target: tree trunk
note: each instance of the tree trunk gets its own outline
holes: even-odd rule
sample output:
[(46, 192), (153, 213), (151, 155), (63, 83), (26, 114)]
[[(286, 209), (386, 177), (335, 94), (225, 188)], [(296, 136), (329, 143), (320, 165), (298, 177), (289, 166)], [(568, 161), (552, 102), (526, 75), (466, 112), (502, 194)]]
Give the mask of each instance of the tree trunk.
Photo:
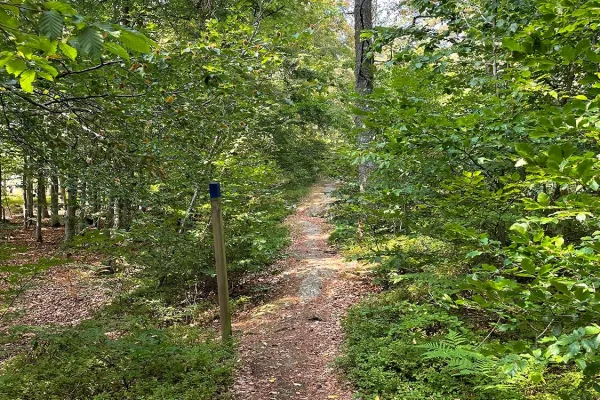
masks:
[[(373, 28), (372, 6), (372, 0), (355, 0), (354, 14), (355, 26), (355, 90), (361, 96), (370, 94), (373, 90), (374, 64), (373, 57), (368, 57), (369, 48), (371, 43), (370, 39), (361, 39), (361, 33), (365, 30), (369, 30)], [(358, 137), (358, 144), (359, 150), (367, 148), (374, 137), (374, 132), (366, 128), (360, 117), (356, 116), (354, 121), (359, 132)], [(358, 166), (359, 183), (361, 192), (366, 190), (369, 175), (373, 168), (372, 162), (360, 162)], [(358, 107), (365, 109), (365, 105), (359, 100)]]
[(3, 202), (3, 183), (2, 166), (0, 162), (0, 222), (2, 222), (5, 220), (5, 216)]
[(27, 193), (27, 211), (28, 221), (29, 223), (33, 220), (34, 216), (34, 199), (33, 180), (30, 176), (27, 181), (27, 189), (26, 187)]
[(50, 225), (54, 228), (60, 227), (59, 204), (59, 183), (57, 175), (52, 175), (51, 180), (51, 221)]
[(37, 189), (38, 195), (37, 200), (36, 223), (36, 241), (40, 243), (43, 241), (42, 232), (43, 203), (43, 199), (45, 196), (43, 192), (44, 188), (44, 179), (41, 173), (38, 176), (37, 185)]
[(39, 191), (40, 199), (42, 203), (42, 212), (43, 218), (50, 218), (49, 209), (48, 211), (47, 194), (47, 181), (46, 177), (42, 177), (42, 184), (40, 188), (41, 191)]
[(66, 210), (67, 201), (66, 192), (66, 183), (64, 178), (60, 178), (59, 182), (60, 192), (60, 197), (62, 201), (62, 206), (63, 210)]
[(91, 190), (90, 198), (90, 202), (92, 214), (93, 224), (97, 229), (100, 229), (100, 213), (101, 207), (100, 205), (101, 201), (98, 189), (93, 189), (95, 190)]
[(68, 193), (66, 210), (65, 229), (65, 242), (70, 242), (73, 240), (76, 223), (77, 194), (77, 189), (76, 184), (74, 180), (70, 180), (67, 184), (67, 191)]
[(24, 170), (22, 177), (22, 185), (23, 207), (23, 226), (26, 230), (28, 226), (28, 213), (27, 209), (28, 205), (27, 192), (27, 179), (25, 171)]
[(79, 213), (79, 231), (82, 235), (87, 227), (87, 213), (86, 215), (87, 210), (86, 206), (87, 200), (87, 185), (84, 181), (81, 184), (80, 200)]
[(117, 199), (113, 196), (109, 196), (108, 200), (106, 216), (105, 223), (105, 227), (106, 229), (110, 229), (114, 227), (115, 210), (116, 204)]
[(114, 227), (118, 229), (123, 229), (125, 221), (125, 214), (124, 210), (125, 206), (123, 200), (119, 198), (119, 199), (116, 200), (115, 207), (115, 218)]

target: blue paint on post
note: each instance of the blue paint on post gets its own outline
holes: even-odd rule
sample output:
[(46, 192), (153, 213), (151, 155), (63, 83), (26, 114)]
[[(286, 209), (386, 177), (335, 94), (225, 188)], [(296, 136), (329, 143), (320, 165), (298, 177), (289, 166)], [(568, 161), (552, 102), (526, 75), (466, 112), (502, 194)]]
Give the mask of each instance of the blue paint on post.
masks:
[(209, 188), (210, 198), (213, 199), (220, 198), (221, 196), (220, 182), (213, 182), (209, 184)]

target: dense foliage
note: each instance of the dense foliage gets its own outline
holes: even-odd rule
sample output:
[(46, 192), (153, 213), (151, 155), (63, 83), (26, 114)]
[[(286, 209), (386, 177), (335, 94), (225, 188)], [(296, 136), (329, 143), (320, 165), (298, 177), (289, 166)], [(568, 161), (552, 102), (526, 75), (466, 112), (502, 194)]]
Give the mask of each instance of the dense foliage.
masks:
[[(133, 292), (85, 324), (69, 329), (17, 329), (2, 341), (31, 345), (30, 351), (5, 361), (0, 372), (0, 399), (88, 398), (217, 398), (231, 379), (231, 344), (217, 344), (208, 328), (196, 328), (194, 322), (204, 312), (214, 319), (214, 266), (207, 187), (210, 180), (222, 181), (230, 281), (234, 298), (248, 273), (257, 271), (274, 260), (289, 240), (281, 222), (334, 156), (339, 130), (351, 121), (337, 97), (349, 87), (351, 63), (345, 22), (335, 1), (246, 0), (234, 1), (163, 0), (57, 1), (41, 2), (12, 0), (0, 4), (0, 60), (2, 83), (0, 89), (0, 204), (12, 222), (21, 221), (26, 229), (37, 226), (37, 241), (44, 241), (42, 226), (65, 227), (65, 249), (99, 254), (107, 265), (97, 273), (123, 273)], [(42, 261), (17, 268), (13, 265), (0, 266), (0, 276), (10, 284), (1, 307), (3, 319), (11, 298), (20, 293), (23, 284), (61, 260)]]
[[(379, 134), (369, 150), (354, 155), (359, 163), (370, 159), (378, 168), (371, 174), (368, 192), (358, 195), (349, 188), (347, 200), (338, 210), (340, 226), (335, 238), (348, 242), (357, 221), (363, 220), (365, 239), (354, 252), (380, 264), (383, 282), (401, 297), (390, 297), (360, 306), (349, 317), (348, 369), (366, 393), (378, 394), (385, 398), (408, 398), (401, 388), (416, 381), (422, 387), (414, 398), (451, 398), (476, 395), (463, 392), (466, 387), (477, 388), (480, 398), (595, 398), (600, 367), (598, 243), (598, 91), (598, 3), (593, 1), (553, 1), (433, 2), (416, 0), (404, 8), (407, 24), (397, 28), (383, 28), (362, 34), (372, 37), (380, 61), (386, 61), (376, 77), (378, 85), (369, 101), (368, 111), (357, 110), (367, 126)], [(412, 285), (428, 290), (414, 298), (415, 316), (404, 302)], [(368, 343), (358, 338), (371, 328), (381, 330), (381, 343)], [(431, 240), (453, 244), (449, 255), (441, 255), (426, 243)], [(405, 240), (422, 242), (419, 257), (411, 256)], [(409, 357), (383, 353), (397, 346), (411, 347)], [(422, 320), (423, 309), (436, 315), (437, 324)], [(367, 329), (357, 315), (366, 315), (374, 326)], [(367, 374), (375, 368), (382, 371), (382, 381)], [(414, 320), (418, 329), (413, 335), (404, 330)], [(570, 383), (556, 390), (557, 382), (569, 375)], [(401, 383), (388, 385), (389, 378)], [(440, 282), (440, 270), (447, 274)]]

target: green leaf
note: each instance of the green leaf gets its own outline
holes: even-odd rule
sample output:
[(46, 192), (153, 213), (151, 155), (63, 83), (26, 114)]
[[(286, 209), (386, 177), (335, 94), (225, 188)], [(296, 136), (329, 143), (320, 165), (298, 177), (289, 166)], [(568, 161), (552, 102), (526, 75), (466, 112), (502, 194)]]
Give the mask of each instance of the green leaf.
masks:
[(591, 335), (595, 335), (600, 334), (600, 326), (596, 325), (593, 325), (585, 327), (585, 331), (586, 335), (590, 336)]
[(48, 10), (52, 10), (57, 11), (64, 15), (74, 15), (77, 13), (75, 9), (70, 5), (66, 3), (57, 1), (52, 1), (44, 3), (44, 8)]
[(505, 37), (503, 40), (503, 46), (512, 51), (519, 52), (525, 52), (525, 49), (523, 45), (518, 42), (514, 39), (509, 37)]
[(135, 51), (143, 53), (147, 53), (151, 51), (151, 44), (154, 43), (140, 33), (138, 32), (127, 30), (122, 30), (121, 32), (120, 39), (124, 46), (129, 49)]
[(101, 34), (95, 29), (91, 27), (86, 27), (75, 37), (75, 41), (81, 51), (86, 54), (93, 58), (98, 58), (101, 54), (102, 49), (104, 40)]
[(54, 77), (50, 74), (46, 72), (42, 71), (37, 71), (37, 75), (40, 77), (49, 81), (54, 81)]
[(577, 44), (575, 49), (577, 54), (580, 54), (585, 51), (591, 47), (591, 43), (590, 39), (585, 38), (587, 39), (583, 39)]
[(22, 89), (24, 91), (29, 93), (33, 92), (33, 82), (35, 81), (36, 77), (36, 72), (32, 70), (26, 70), (21, 74), (19, 82)]
[(12, 53), (10, 54), (9, 54), (5, 57), (1, 59), (0, 60), (0, 68), (2, 68), (10, 61), (14, 59), (15, 55), (16, 54)]
[(528, 143), (519, 143), (515, 145), (515, 149), (517, 153), (521, 156), (525, 158), (533, 158), (535, 154), (533, 147)]
[(535, 266), (532, 260), (531, 259), (526, 257), (521, 261), (521, 265), (524, 271), (525, 271), (530, 274), (534, 274), (535, 272)]
[(27, 69), (27, 65), (26, 65), (25, 61), (24, 61), (20, 59), (14, 59), (6, 64), (6, 71), (10, 74), (15, 75), (13, 76), (18, 77), (21, 73)]
[(565, 61), (569, 62), (573, 62), (575, 60), (576, 56), (576, 51), (573, 47), (569, 46), (564, 46), (560, 51), (560, 53), (565, 60)]
[(72, 60), (75, 60), (77, 56), (77, 50), (73, 47), (65, 43), (59, 41), (58, 46), (63, 54)]
[(43, 34), (51, 39), (56, 39), (62, 35), (63, 29), (63, 17), (57, 12), (53, 10), (43, 12), (40, 21), (40, 29)]
[(18, 19), (10, 15), (5, 11), (2, 9), (0, 9), (0, 24), (1, 24), (8, 28), (12, 28), (14, 29), (18, 28), (20, 24)]
[(542, 192), (538, 194), (537, 198), (537, 202), (544, 207), (549, 206), (550, 202), (550, 198), (546, 193)]
[(473, 251), (472, 251), (467, 254), (466, 253), (466, 258), (474, 258), (484, 253), (480, 252), (482, 251), (475, 250)]
[(600, 63), (600, 54), (595, 53), (593, 50), (589, 49), (588, 49), (585, 54), (586, 58), (591, 62), (596, 63)]
[(122, 58), (122, 59), (129, 60), (130, 58), (128, 53), (123, 47), (116, 43), (110, 42), (105, 42), (105, 47), (109, 52)]
[(538, 372), (535, 372), (530, 375), (531, 382), (532, 381), (535, 385), (544, 381), (542, 374)]

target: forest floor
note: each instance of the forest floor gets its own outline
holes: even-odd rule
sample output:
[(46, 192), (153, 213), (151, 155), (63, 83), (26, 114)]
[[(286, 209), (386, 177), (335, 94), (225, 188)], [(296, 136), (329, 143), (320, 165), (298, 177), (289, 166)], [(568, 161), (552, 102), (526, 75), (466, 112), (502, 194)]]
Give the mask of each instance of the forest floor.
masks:
[(6, 336), (12, 327), (23, 325), (39, 327), (50, 326), (74, 326), (89, 318), (98, 310), (109, 303), (121, 289), (122, 284), (120, 276), (100, 276), (97, 272), (102, 263), (103, 255), (81, 249), (63, 249), (64, 230), (43, 227), (44, 243), (36, 243), (34, 229), (23, 229), (18, 222), (2, 226), (0, 234), (0, 340), (0, 365), (7, 359), (21, 351), (26, 342), (22, 340), (12, 341)]
[(352, 396), (352, 387), (340, 378), (334, 364), (343, 342), (342, 318), (349, 307), (373, 290), (366, 269), (357, 263), (347, 263), (327, 241), (332, 228), (327, 222), (327, 211), (330, 204), (336, 200), (331, 196), (337, 185), (331, 183), (322, 183), (314, 186), (306, 198), (286, 221), (292, 233), (292, 242), (285, 257), (274, 266), (278, 273), (278, 281), (271, 290), (270, 299), (262, 305), (253, 307), (234, 318), (234, 335), (239, 338), (239, 365), (232, 396), (237, 400), (329, 399), (350, 400)]

